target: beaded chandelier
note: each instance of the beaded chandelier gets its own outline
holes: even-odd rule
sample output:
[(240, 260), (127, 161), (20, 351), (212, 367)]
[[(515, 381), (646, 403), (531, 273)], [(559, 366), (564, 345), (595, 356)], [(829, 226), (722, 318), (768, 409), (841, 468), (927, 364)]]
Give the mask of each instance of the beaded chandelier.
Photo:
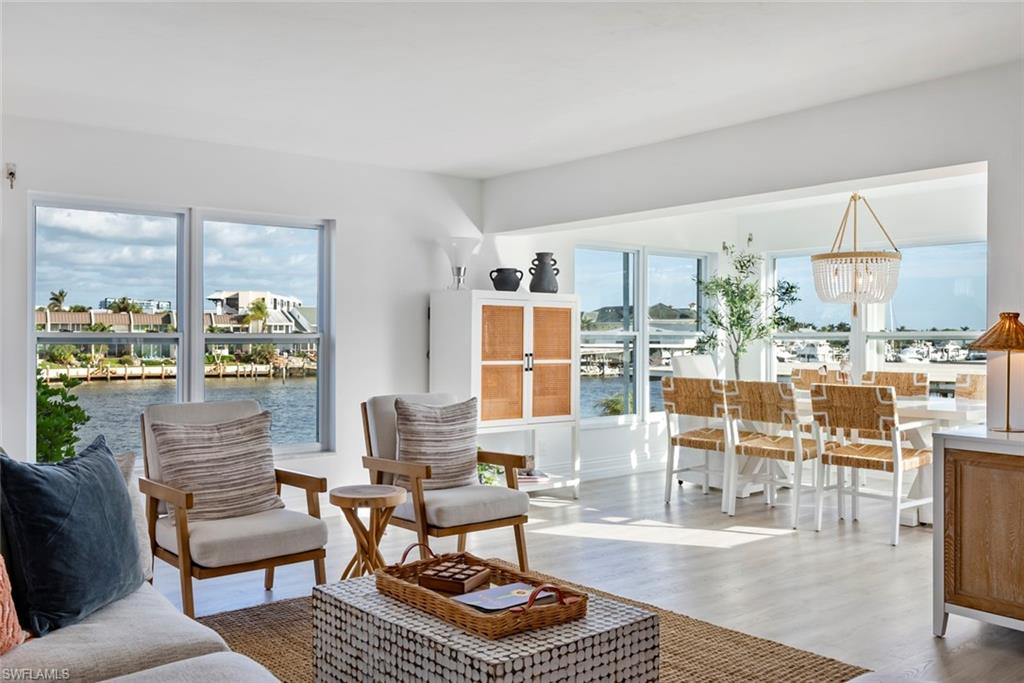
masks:
[[(812, 269), (817, 295), (823, 302), (851, 304), (853, 317), (857, 317), (859, 304), (884, 303), (890, 301), (896, 289), (901, 261), (901, 254), (865, 197), (853, 192), (849, 200), (830, 251), (811, 256)], [(864, 203), (875, 222), (893, 247), (894, 251), (858, 251), (858, 205), (860, 201)], [(843, 243), (852, 216), (852, 251), (842, 251)]]

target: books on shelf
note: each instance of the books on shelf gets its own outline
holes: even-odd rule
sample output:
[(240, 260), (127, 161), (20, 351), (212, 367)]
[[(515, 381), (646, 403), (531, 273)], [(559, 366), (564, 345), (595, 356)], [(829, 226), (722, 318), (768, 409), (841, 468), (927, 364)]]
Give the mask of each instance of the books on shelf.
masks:
[(519, 470), (518, 475), (518, 479), (520, 483), (545, 483), (550, 481), (551, 477), (547, 474), (534, 468)]

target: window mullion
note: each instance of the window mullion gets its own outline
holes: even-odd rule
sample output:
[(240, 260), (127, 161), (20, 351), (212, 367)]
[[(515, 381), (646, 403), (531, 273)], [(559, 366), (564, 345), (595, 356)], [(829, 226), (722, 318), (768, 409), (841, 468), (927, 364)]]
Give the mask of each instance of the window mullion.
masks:
[(187, 280), (186, 312), (183, 318), (186, 322), (187, 351), (184, 362), (185, 368), (183, 375), (186, 379), (184, 401), (199, 402), (203, 401), (205, 393), (205, 343), (203, 326), (203, 261), (202, 214), (194, 209), (190, 213), (189, 227), (186, 241), (188, 255), (185, 266), (185, 273)]

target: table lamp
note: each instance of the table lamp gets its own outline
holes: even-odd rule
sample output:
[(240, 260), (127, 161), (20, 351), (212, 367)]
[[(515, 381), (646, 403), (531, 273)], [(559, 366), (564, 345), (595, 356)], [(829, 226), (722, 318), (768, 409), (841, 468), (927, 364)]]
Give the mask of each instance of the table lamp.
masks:
[(1010, 428), (1011, 360), (1013, 351), (1024, 351), (1024, 325), (1020, 321), (1020, 312), (1002, 312), (999, 316), (999, 320), (969, 347), (973, 349), (988, 351), (1001, 351), (1007, 353), (1006, 402), (1005, 428), (989, 428), (993, 431), (1008, 432), (1022, 432), (1024, 429)]

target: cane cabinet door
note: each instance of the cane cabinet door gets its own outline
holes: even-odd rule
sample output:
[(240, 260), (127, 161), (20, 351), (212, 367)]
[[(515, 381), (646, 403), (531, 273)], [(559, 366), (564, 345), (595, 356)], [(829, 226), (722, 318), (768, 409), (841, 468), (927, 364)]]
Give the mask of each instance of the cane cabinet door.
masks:
[(526, 305), (512, 303), (508, 304), (485, 304), (481, 306), (480, 420), (515, 420), (525, 418), (524, 377), (526, 366), (525, 343)]
[(946, 449), (944, 463), (945, 510), (944, 515), (944, 589), (946, 602), (1016, 619), (1024, 619), (1024, 458), (954, 449)]
[(531, 310), (532, 324), (532, 349), (529, 353), (528, 371), (531, 375), (531, 413), (534, 418), (568, 417), (572, 415), (573, 326), (572, 307), (534, 305)]

